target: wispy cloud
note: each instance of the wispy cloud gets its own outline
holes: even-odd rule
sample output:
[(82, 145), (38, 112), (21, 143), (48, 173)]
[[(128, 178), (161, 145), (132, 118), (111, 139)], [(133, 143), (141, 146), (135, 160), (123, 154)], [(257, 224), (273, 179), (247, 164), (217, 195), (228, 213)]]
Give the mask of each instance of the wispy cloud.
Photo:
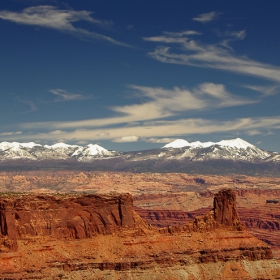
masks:
[(196, 17), (193, 18), (194, 21), (197, 21), (202, 23), (206, 23), (214, 20), (218, 18), (218, 17), (221, 13), (222, 12), (211, 11), (213, 12), (205, 13), (201, 14)]
[(229, 32), (229, 31), (225, 33), (226, 36), (235, 38), (241, 40), (245, 38), (246, 36), (246, 30), (239, 30), (241, 31), (237, 31)]
[(173, 141), (177, 139), (178, 138), (156, 138), (152, 137), (154, 138), (150, 138), (142, 139), (146, 142), (155, 143), (168, 143)]
[(27, 113), (32, 112), (37, 110), (37, 106), (36, 105), (33, 101), (27, 100), (22, 100), (19, 96), (17, 97), (16, 98), (17, 101), (27, 105), (30, 106), (28, 107), (30, 108), (22, 113)]
[(5, 136), (18, 135), (22, 134), (22, 131), (15, 131), (11, 132), (4, 132), (0, 133), (1, 136)]
[(254, 130), (249, 130), (245, 132), (247, 134), (251, 136), (261, 134), (261, 131), (256, 129), (252, 129)]
[(64, 139), (64, 141), (82, 141), (95, 142), (101, 140), (112, 140), (116, 142), (134, 142), (138, 140), (166, 138), (167, 134), (171, 138), (180, 136), (181, 137), (187, 137), (194, 135), (226, 132), (243, 133), (251, 135), (256, 135), (259, 131), (262, 133), (267, 132), (268, 128), (271, 131), (280, 129), (280, 116), (275, 117), (243, 118), (238, 118), (234, 120), (227, 121), (215, 120), (211, 120), (200, 118), (196, 118), (162, 121), (153, 121), (136, 124), (135, 126), (125, 126), (115, 127), (113, 126), (107, 129), (108, 134), (102, 136), (98, 133), (101, 131), (97, 128), (85, 129), (78, 129), (69, 131), (65, 131), (60, 134), (46, 133), (41, 132), (37, 133), (17, 135), (16, 139), (21, 140), (29, 140), (36, 139), (44, 141), (58, 141), (58, 139)]
[(137, 142), (139, 139), (139, 137), (134, 135), (128, 135), (130, 136), (125, 136), (115, 139), (113, 139), (113, 142), (123, 143), (128, 142)]
[(95, 135), (102, 138), (103, 137), (107, 137), (111, 134), (110, 133), (106, 131), (103, 131), (99, 132)]
[(163, 36), (145, 37), (143, 38), (144, 40), (153, 42), (164, 43), (173, 43), (184, 44), (186, 40), (186, 36), (195, 35), (200, 35), (201, 33), (191, 30), (186, 30), (188, 31), (176, 32), (163, 32)]
[(80, 94), (76, 94), (67, 92), (66, 90), (60, 89), (53, 89), (49, 91), (58, 97), (54, 100), (56, 101), (67, 101), (80, 100), (89, 99), (93, 97), (91, 96), (87, 96)]
[(54, 139), (63, 139), (66, 141), (89, 141), (107, 139), (117, 142), (135, 142), (139, 141), (156, 142), (160, 143), (165, 141), (156, 139), (171, 137), (184, 134), (217, 132), (222, 131), (232, 131), (240, 129), (243, 130), (242, 125), (245, 127), (246, 122), (252, 123), (252, 121), (242, 120), (227, 122), (213, 121), (201, 119), (193, 119), (181, 118), (189, 112), (211, 110), (225, 107), (238, 106), (255, 103), (255, 101), (236, 96), (228, 92), (222, 84), (204, 83), (192, 89), (189, 89), (176, 87), (172, 89), (158, 88), (131, 85), (130, 87), (140, 99), (138, 103), (122, 106), (117, 106), (109, 108), (116, 116), (109, 118), (91, 119), (79, 121), (65, 121), (22, 123), (19, 128), (28, 131), (37, 131), (33, 136), (29, 135), (21, 136), (26, 139), (41, 139), (54, 141)]
[[(252, 60), (245, 56), (237, 56), (227, 44), (225, 46), (225, 40), (216, 44), (203, 44), (191, 38), (190, 35), (186, 35), (182, 36), (182, 32), (174, 33), (171, 35), (165, 32), (162, 36), (143, 38), (144, 40), (154, 42), (165, 44), (179, 45), (179, 47), (173, 50), (170, 46), (159, 45), (154, 51), (149, 53), (151, 57), (161, 62), (166, 63), (187, 65), (199, 67), (219, 69), (252, 76), (258, 77), (269, 80), (280, 82), (280, 68), (269, 64), (267, 64)], [(240, 31), (235, 34), (235, 38), (243, 39), (245, 35), (244, 31)]]
[(93, 119), (71, 122), (67, 121), (63, 122), (51, 122), (27, 123), (20, 125), (26, 129), (38, 129), (42, 128), (55, 130), (92, 127), (103, 127), (117, 125), (129, 125), (133, 126), (134, 122), (149, 121), (178, 116), (183, 113), (197, 111), (208, 110), (225, 107), (238, 106), (255, 103), (255, 101), (236, 96), (228, 92), (224, 86), (220, 84), (204, 83), (191, 90), (177, 87), (170, 89), (147, 87), (132, 85), (129, 87), (136, 92), (137, 96), (141, 97), (141, 103), (122, 106), (115, 106), (108, 109), (116, 113), (115, 117), (99, 119)]
[(49, 134), (55, 135), (59, 135), (65, 133), (65, 131), (57, 130), (49, 132)]
[(58, 9), (57, 7), (48, 5), (41, 5), (39, 6), (35, 6), (24, 9), (22, 12), (16, 12), (8, 11), (4, 10), (0, 11), (0, 19), (6, 20), (14, 22), (18, 24), (30, 25), (53, 29), (65, 33), (69, 33), (77, 36), (101, 40), (103, 40), (114, 44), (126, 46), (127, 45), (114, 39), (108, 36), (91, 31), (81, 28), (75, 27), (73, 24), (80, 21), (86, 21), (96, 25), (103, 26), (107, 26), (111, 24), (111, 22), (99, 20), (92, 17), (91, 12), (83, 10), (84, 11), (77, 11), (69, 9)]
[(279, 91), (280, 85), (266, 86), (247, 85), (246, 85), (243, 87), (262, 93), (264, 97), (265, 96), (269, 96), (274, 95), (278, 93), (279, 93)]

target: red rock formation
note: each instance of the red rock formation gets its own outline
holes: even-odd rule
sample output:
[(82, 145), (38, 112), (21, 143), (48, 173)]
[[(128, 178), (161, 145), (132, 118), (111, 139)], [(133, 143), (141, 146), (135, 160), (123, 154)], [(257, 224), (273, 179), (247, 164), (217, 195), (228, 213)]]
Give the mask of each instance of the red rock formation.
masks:
[[(70, 195), (36, 195), (7, 196), (0, 198), (1, 235), (4, 245), (8, 243), (8, 239), (19, 242), (17, 252), (0, 252), (0, 277), (16, 279), (119, 279), (129, 278), (144, 280), (153, 278), (160, 279), (196, 279), (204, 280), (221, 279), (273, 279), (280, 274), (280, 265), (273, 260), (270, 248), (241, 228), (235, 212), (235, 197), (233, 192), (229, 190), (223, 190), (216, 195), (217, 200), (214, 204), (214, 209), (204, 216), (198, 218), (182, 227), (170, 227), (159, 230), (148, 226), (134, 213), (131, 195), (107, 196), (86, 195), (82, 196)], [(256, 271), (251, 273), (254, 266)]]
[(132, 196), (127, 194), (116, 196), (99, 196), (95, 195), (73, 196), (66, 196), (37, 195), (5, 196), (0, 199), (0, 236), (3, 244), (11, 249), (17, 249), (16, 241), (31, 236), (51, 236), (57, 239), (78, 239), (89, 238), (96, 234), (110, 234), (115, 232), (120, 228), (135, 228), (135, 220), (132, 201)]
[(193, 230), (196, 231), (203, 232), (219, 228), (229, 227), (232, 230), (236, 230), (240, 231), (245, 229), (245, 227), (240, 221), (236, 209), (236, 196), (234, 191), (230, 189), (224, 189), (216, 193), (214, 197), (213, 210), (212, 210), (203, 216), (196, 217), (193, 223)]
[(233, 227), (231, 226), (235, 226), (238, 221), (238, 217), (236, 209), (236, 196), (234, 191), (230, 189), (224, 189), (215, 194), (214, 201), (214, 217), (216, 222), (223, 225)]

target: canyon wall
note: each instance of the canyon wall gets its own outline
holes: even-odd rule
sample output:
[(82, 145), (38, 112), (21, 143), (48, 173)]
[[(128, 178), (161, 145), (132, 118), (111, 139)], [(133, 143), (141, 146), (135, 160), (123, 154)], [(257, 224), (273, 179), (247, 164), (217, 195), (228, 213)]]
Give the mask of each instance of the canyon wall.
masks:
[(134, 212), (131, 195), (127, 194), (107, 196), (83, 195), (5, 195), (0, 198), (0, 218), (2, 245), (0, 249), (0, 277), (12, 279), (139, 279), (198, 279), (202, 280), (215, 279), (276, 279), (280, 272), (279, 263), (273, 259), (270, 247), (247, 232), (237, 216), (236, 207), (235, 192), (227, 188), (215, 194), (213, 208), (206, 215), (197, 217), (181, 226), (167, 227), (159, 229), (148, 225)]
[(17, 250), (17, 241), (28, 237), (37, 236), (50, 236), (56, 239), (64, 240), (69, 239), (78, 239), (89, 238), (97, 234), (111, 234), (115, 232), (120, 228), (135, 228), (135, 215), (133, 210), (132, 195), (126, 194), (113, 196), (89, 195), (78, 196), (72, 195), (15, 195), (9, 194), (0, 197), (0, 238), (2, 238), (2, 244), (10, 249)]

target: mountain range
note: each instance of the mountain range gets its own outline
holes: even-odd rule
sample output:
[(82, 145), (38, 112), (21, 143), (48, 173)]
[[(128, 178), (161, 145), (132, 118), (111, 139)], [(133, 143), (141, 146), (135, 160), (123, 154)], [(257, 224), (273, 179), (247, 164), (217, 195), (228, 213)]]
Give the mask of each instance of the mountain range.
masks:
[(91, 144), (84, 146), (74, 145), (70, 145), (63, 143), (58, 143), (50, 146), (37, 144), (33, 142), (26, 143), (10, 142), (4, 142), (0, 143), (0, 168), (4, 169), (49, 168), (59, 168), (109, 170), (116, 171), (116, 170), (142, 172), (142, 171), (175, 172), (220, 173), (248, 173), (248, 169), (255, 174), (264, 173), (268, 175), (278, 173), (280, 166), (280, 153), (265, 151), (239, 138), (230, 140), (224, 140), (217, 142), (202, 142), (198, 141), (189, 143), (188, 141), (182, 139), (178, 139), (161, 147), (162, 148), (140, 151), (126, 152), (110, 151), (96, 144)]

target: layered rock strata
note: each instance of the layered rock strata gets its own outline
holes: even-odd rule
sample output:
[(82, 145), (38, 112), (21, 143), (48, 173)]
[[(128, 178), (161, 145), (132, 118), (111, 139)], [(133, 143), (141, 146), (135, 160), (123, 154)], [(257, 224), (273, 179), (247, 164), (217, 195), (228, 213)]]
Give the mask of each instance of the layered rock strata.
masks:
[(85, 195), (81, 196), (57, 195), (5, 195), (0, 198), (0, 238), (2, 238), (2, 244), (10, 249), (17, 250), (17, 240), (33, 237), (39, 237), (49, 236), (59, 240), (76, 239), (90, 238), (97, 234), (111, 234), (115, 232), (120, 228), (135, 228), (135, 215), (133, 209), (132, 196), (128, 194), (115, 196)]
[(16, 241), (17, 247), (11, 247), (14, 251), (5, 249), (0, 252), (0, 274), (1, 278), (18, 279), (134, 279), (146, 280), (153, 279), (198, 279), (202, 280), (211, 279), (280, 279), (280, 267), (278, 262), (273, 260), (271, 250), (266, 244), (250, 235), (243, 227), (236, 214), (235, 193), (231, 190), (223, 190), (216, 194), (213, 210), (207, 214), (187, 223), (183, 226), (158, 229), (147, 225), (133, 211), (132, 199), (130, 195), (100, 196), (89, 195), (83, 196), (32, 196), (28, 195), (4, 197), (0, 198), (1, 212), (1, 238)]

